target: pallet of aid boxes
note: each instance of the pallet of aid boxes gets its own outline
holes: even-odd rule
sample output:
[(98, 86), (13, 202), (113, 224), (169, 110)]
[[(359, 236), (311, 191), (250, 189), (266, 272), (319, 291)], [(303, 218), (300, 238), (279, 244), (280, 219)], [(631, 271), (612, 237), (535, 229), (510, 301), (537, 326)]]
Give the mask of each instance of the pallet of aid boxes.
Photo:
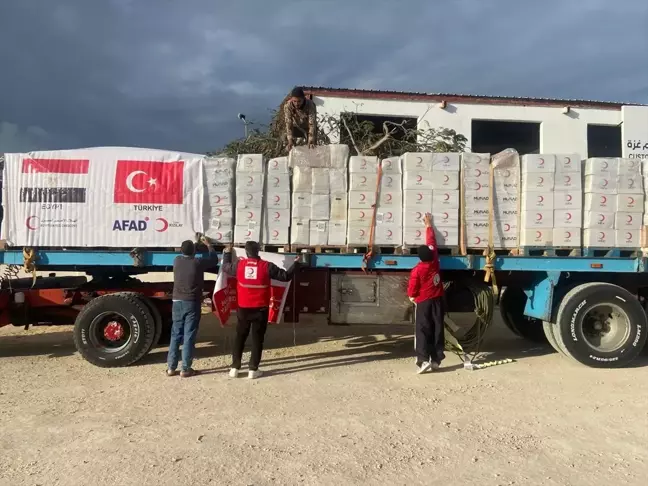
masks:
[(290, 242), (294, 250), (307, 247), (340, 247), (346, 245), (347, 219), (347, 187), (348, 146), (340, 144), (332, 144), (311, 149), (304, 147), (297, 147), (292, 150), (289, 157), (289, 165), (292, 170), (292, 217)]
[(205, 234), (215, 245), (225, 245), (233, 242), (234, 219), (235, 160), (233, 158), (217, 157), (207, 157), (204, 162), (205, 190), (207, 202), (204, 221)]
[(457, 249), (459, 242), (459, 193), (460, 153), (421, 153), (406, 153), (402, 156), (403, 178), (403, 242), (405, 248), (414, 248), (425, 243), (425, 231), (423, 225), (423, 219), (426, 213), (432, 213), (434, 229), (438, 248)]
[[(264, 218), (262, 239), (264, 246), (281, 247), (286, 251), (290, 238), (289, 234), (290, 232), (291, 212), (290, 203), (291, 196), (290, 187), (290, 176), (288, 164), (288, 157), (281, 157), (268, 160), (267, 167), (267, 178), (265, 195), (264, 200)], [(272, 250), (276, 248), (268, 248), (265, 250)]]
[[(490, 154), (463, 153), (461, 157), (461, 176), (462, 226), (461, 249), (464, 254), (474, 250), (482, 251), (489, 247), (495, 250), (504, 250), (509, 251), (517, 249), (519, 232), (519, 209), (520, 163), (518, 153), (511, 148), (492, 156), (492, 164)], [(491, 189), (491, 179), (494, 185)]]
[(613, 256), (638, 250), (641, 244), (641, 232), (643, 220), (644, 188), (640, 161), (633, 159), (590, 158), (585, 161), (584, 194), (584, 213), (583, 249), (585, 256)]
[(522, 177), (520, 247), (522, 254), (528, 256), (553, 255), (568, 256), (578, 256), (581, 245), (581, 228), (583, 227), (581, 161), (580, 156), (576, 154), (561, 155), (547, 154), (529, 154), (522, 157)]
[(234, 243), (241, 244), (250, 241), (260, 242), (261, 238), (263, 218), (263, 208), (265, 177), (264, 157), (260, 154), (240, 154), (236, 166), (236, 182)]

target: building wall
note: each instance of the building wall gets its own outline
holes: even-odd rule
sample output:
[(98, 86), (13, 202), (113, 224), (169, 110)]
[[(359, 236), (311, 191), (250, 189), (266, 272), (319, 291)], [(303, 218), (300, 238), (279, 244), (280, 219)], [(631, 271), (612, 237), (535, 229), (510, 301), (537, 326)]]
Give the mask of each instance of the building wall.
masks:
[[(314, 96), (314, 100), (318, 108), (319, 113), (337, 116), (342, 112), (355, 112), (368, 115), (401, 116), (418, 117), (420, 129), (441, 127), (455, 130), (468, 138), (468, 148), (471, 143), (471, 123), (472, 119), (490, 120), (540, 122), (540, 151), (544, 153), (577, 153), (584, 157), (587, 156), (587, 124), (608, 125), (620, 125), (627, 110), (592, 108), (572, 108), (569, 114), (563, 114), (563, 108), (555, 107), (449, 103), (444, 110), (439, 107), (437, 102), (401, 101)], [(633, 133), (646, 132), (645, 138), (648, 143), (648, 107), (636, 107), (631, 113), (635, 129)]]

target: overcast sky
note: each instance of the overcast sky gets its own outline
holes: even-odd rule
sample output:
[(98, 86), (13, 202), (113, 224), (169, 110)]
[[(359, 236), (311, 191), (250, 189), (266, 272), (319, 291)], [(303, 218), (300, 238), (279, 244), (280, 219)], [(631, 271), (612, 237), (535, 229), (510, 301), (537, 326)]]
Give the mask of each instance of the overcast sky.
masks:
[(244, 132), (236, 113), (243, 112), (252, 120), (267, 121), (269, 112), (294, 84), (354, 88), (538, 97), (575, 98), (648, 103), (648, 0), (319, 0), (0, 0), (0, 152), (106, 145), (140, 146), (202, 152), (217, 148)]

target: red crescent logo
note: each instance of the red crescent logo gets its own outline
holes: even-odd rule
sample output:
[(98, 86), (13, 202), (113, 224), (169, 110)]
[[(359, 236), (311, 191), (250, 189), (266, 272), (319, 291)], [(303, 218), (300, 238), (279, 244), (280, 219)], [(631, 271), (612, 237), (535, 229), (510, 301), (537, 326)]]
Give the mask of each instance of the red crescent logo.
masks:
[(444, 239), (445, 238), (447, 238), (449, 234), (445, 229), (443, 232)]
[(543, 184), (544, 182), (544, 177), (540, 176), (539, 177), (539, 184)]
[(446, 174), (444, 177), (444, 182), (446, 182), (446, 184), (449, 180), (449, 176)]
[(540, 195), (536, 196), (538, 197), (538, 203), (542, 203), (544, 200), (544, 196)]
[(569, 239), (573, 236), (572, 235), (570, 231), (567, 231), (566, 234), (566, 238)]
[(365, 214), (364, 211), (360, 211), (359, 214), (360, 214), (360, 218), (363, 219), (365, 218)]
[(630, 206), (635, 204), (635, 201), (633, 197), (631, 196), (628, 197), (628, 203), (626, 204)]
[(634, 239), (631, 237), (633, 236), (632, 233), (628, 232), (626, 234), (626, 239), (630, 240)]
[(541, 213), (537, 213), (536, 217), (536, 221), (542, 221), (543, 217)]
[(441, 163), (444, 163), (449, 162), (449, 157), (446, 156), (445, 155), (441, 161)]
[(540, 231), (536, 231), (536, 239), (541, 239), (542, 237), (542, 232)]
[(417, 230), (416, 233), (416, 237), (418, 237), (416, 238), (421, 237), (422, 234), (420, 230)]
[(275, 186), (278, 186), (280, 182), (280, 179), (277, 177), (275, 177)]
[(571, 202), (572, 198), (571, 194), (567, 194), (566, 198), (567, 202)]
[(365, 231), (364, 230), (360, 230), (360, 235), (363, 236), (365, 235)]
[(387, 214), (386, 212), (387, 218), (388, 219), (392, 219), (393, 217), (393, 213), (389, 212)]
[(248, 176), (248, 181), (249, 183), (253, 183), (254, 182), (254, 178), (252, 176)]
[(252, 194), (248, 194), (247, 198), (248, 200), (249, 201), (253, 201), (254, 197)]
[(605, 220), (605, 215), (601, 214), (599, 216), (599, 222), (604, 222)]
[(599, 239), (604, 240), (605, 238), (605, 234), (604, 232), (600, 232), (599, 234), (599, 236), (600, 234)]
[(545, 162), (543, 158), (539, 158), (538, 161), (538, 165), (543, 166)]
[(26, 219), (26, 227), (30, 230), (35, 230), (37, 229), (38, 217), (36, 216), (31, 216)]
[(391, 230), (388, 230), (388, 235), (386, 236), (390, 237), (394, 234), (393, 233)]
[(387, 167), (391, 167), (392, 163), (393, 162), (389, 159), (385, 159), (384, 164)]
[(280, 198), (281, 199), (279, 195), (276, 195), (275, 198), (275, 202), (280, 202)]
[(421, 219), (422, 215), (422, 213), (420, 212), (415, 213), (417, 214), (417, 219)]
[(254, 213), (252, 212), (248, 212), (248, 218), (251, 219), (254, 217)]
[(422, 163), (423, 161), (422, 157), (416, 157), (418, 158), (417, 167), (422, 167)]
[(388, 194), (387, 195), (387, 201), (391, 201), (392, 199), (392, 194), (390, 193)]
[(247, 237), (251, 237), (251, 230), (248, 230), (246, 236)]
[(420, 175), (418, 175), (417, 178), (417, 182), (421, 182), (423, 179), (424, 178)]
[(444, 196), (444, 200), (446, 201), (450, 199), (450, 197), (448, 193), (445, 193)]
[(475, 174), (476, 177), (480, 177), (482, 173), (480, 169), (476, 168), (475, 170), (474, 168)]
[(160, 229), (156, 229), (157, 232), (163, 232), (167, 230), (169, 226), (168, 222), (166, 219), (162, 218), (157, 218), (156, 221), (158, 221), (162, 223), (162, 227)]
[(362, 159), (361, 167), (364, 168), (366, 167), (367, 163), (368, 162), (364, 159)]
[(218, 208), (215, 208), (216, 212), (216, 216), (221, 216), (222, 214), (222, 209)]
[(510, 231), (511, 227), (510, 224), (506, 224), (504, 225), (505, 229), (504, 228), (505, 232), (506, 232)]
[(443, 219), (447, 219), (449, 218), (449, 214), (446, 212), (442, 213), (443, 215)]
[(608, 168), (608, 164), (607, 161), (604, 160), (603, 163), (603, 169), (607, 169)]
[(218, 240), (222, 239), (223, 236), (222, 233), (216, 233), (216, 240)]
[(275, 168), (278, 168), (278, 161), (276, 160), (273, 161), (273, 166), (271, 167)]
[(505, 173), (505, 177), (507, 178), (511, 176), (511, 172), (508, 170), (506, 170)]
[(275, 219), (280, 219), (280, 214), (279, 212), (275, 212)]
[(273, 236), (276, 237), (280, 236), (279, 235), (279, 231), (275, 230), (273, 232)]
[(607, 197), (603, 195), (601, 195), (601, 201), (600, 203), (601, 205), (606, 204), (607, 200)]
[(366, 183), (367, 179), (367, 177), (366, 176), (362, 176), (361, 183), (364, 183), (362, 184)]
[(360, 201), (365, 201), (366, 197), (367, 196), (363, 193), (361, 193), (360, 196), (361, 197)]
[(604, 184), (601, 186), (605, 188), (605, 186), (606, 188), (608, 184), (608, 180), (606, 179), (604, 179)]
[(571, 213), (566, 213), (567, 218), (566, 219), (567, 221), (571, 221), (572, 217)]
[(569, 184), (571, 181), (571, 176), (567, 175), (565, 177), (565, 184)]
[(417, 193), (417, 200), (419, 200), (419, 201), (423, 199), (423, 195), (421, 193)]
[(480, 183), (479, 182), (475, 182), (475, 188), (476, 190), (480, 190), (482, 187)]
[(480, 244), (481, 242), (481, 238), (477, 236), (475, 238), (475, 244)]
[(215, 196), (216, 203), (219, 203), (221, 201), (221, 197), (219, 196)]
[(571, 163), (571, 158), (569, 157), (565, 157), (565, 161), (564, 164), (566, 165), (570, 165)]
[(387, 176), (387, 185), (390, 186), (393, 184), (393, 179), (390, 175), (388, 178)]
[(633, 219), (632, 215), (627, 215), (627, 224), (631, 224), (633, 220)]

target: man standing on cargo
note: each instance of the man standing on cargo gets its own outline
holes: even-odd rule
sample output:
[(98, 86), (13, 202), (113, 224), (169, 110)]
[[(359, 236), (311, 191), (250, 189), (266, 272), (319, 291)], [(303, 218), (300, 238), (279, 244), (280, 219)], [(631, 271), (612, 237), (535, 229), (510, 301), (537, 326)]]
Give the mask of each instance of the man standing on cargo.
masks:
[(426, 244), (418, 247), (419, 262), (412, 271), (408, 286), (408, 297), (415, 305), (415, 346), (417, 358), (417, 365), (419, 374), (438, 369), (441, 362), (445, 357), (444, 350), (445, 345), (444, 332), (444, 310), (443, 301), (444, 289), (440, 274), (440, 268), (437, 245), (433, 227), (431, 214), (427, 213), (424, 218), (424, 222), (426, 229)]
[(246, 257), (233, 261), (231, 248), (227, 248), (224, 252), (221, 270), (228, 275), (236, 277), (237, 283), (237, 300), (238, 304), (236, 336), (234, 345), (231, 368), (229, 373), (230, 377), (235, 378), (239, 376), (243, 352), (248, 335), (252, 332), (252, 347), (249, 367), (248, 378), (253, 379), (259, 378), (262, 373), (259, 369), (263, 348), (265, 334), (267, 329), (271, 294), (271, 280), (286, 282), (291, 280), (297, 265), (297, 261), (287, 270), (283, 270), (276, 265), (261, 259), (259, 255), (259, 243), (249, 240), (245, 245)]
[(297, 139), (306, 139), (310, 148), (314, 148), (316, 143), (317, 123), (317, 116), (315, 104), (312, 100), (306, 99), (303, 89), (296, 86), (291, 92), (288, 100), (284, 106), (284, 115), (287, 145), (287, 151), (290, 152)]
[(173, 266), (174, 276), (172, 312), (172, 330), (167, 362), (167, 376), (176, 376), (179, 358), (180, 346), (182, 342), (182, 366), (181, 377), (190, 377), (198, 373), (192, 367), (195, 345), (201, 314), (201, 302), (203, 297), (204, 273), (207, 269), (214, 267), (218, 264), (218, 258), (211, 246), (209, 246), (210, 257), (202, 259), (195, 258), (195, 244), (189, 240), (185, 240), (181, 246), (181, 255), (175, 258)]

